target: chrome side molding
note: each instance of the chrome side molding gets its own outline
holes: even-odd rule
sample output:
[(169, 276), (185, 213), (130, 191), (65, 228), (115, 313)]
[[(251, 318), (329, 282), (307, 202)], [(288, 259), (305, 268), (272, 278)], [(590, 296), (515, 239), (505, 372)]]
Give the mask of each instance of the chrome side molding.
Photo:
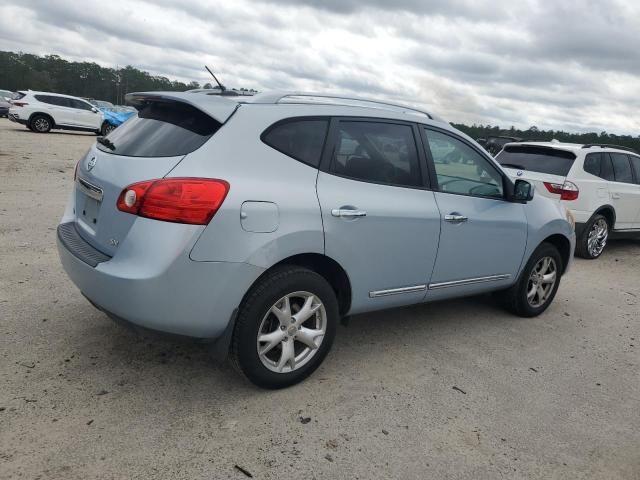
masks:
[(384, 290), (373, 291), (369, 292), (369, 298), (375, 298), (394, 295), (419, 292), (422, 291), (426, 291), (427, 287), (426, 283), (425, 284), (419, 285), (404, 287), (396, 288)]
[(436, 283), (429, 284), (429, 289), (431, 290), (452, 287), (458, 286), (471, 285), (480, 283), (504, 280), (511, 278), (511, 274), (500, 274), (498, 275), (493, 275), (481, 277), (471, 278), (453, 281), (444, 282)]

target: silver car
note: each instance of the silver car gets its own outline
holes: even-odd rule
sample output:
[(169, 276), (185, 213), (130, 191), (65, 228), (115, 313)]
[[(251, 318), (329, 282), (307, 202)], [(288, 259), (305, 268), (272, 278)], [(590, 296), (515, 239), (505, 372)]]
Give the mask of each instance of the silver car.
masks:
[(229, 355), (239, 370), (260, 387), (279, 388), (297, 383), (314, 371), (328, 353), (340, 320), (354, 314), (499, 290), (505, 305), (516, 314), (529, 317), (541, 314), (551, 303), (574, 255), (575, 236), (572, 218), (561, 205), (535, 193), (528, 182), (512, 182), (496, 162), (472, 140), (432, 114), (404, 106), (363, 99), (288, 93), (267, 93), (245, 98), (152, 92), (127, 95), (139, 113), (93, 146), (77, 164), (74, 186), (57, 233), (59, 253), (66, 272), (90, 302), (110, 316), (139, 327), (204, 339), (217, 339), (215, 350)]

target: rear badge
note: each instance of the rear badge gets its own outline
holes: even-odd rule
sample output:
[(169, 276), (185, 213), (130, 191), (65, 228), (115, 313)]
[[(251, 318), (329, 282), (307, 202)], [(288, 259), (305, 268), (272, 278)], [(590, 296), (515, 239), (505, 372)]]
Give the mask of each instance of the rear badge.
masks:
[(91, 171), (93, 169), (97, 162), (96, 158), (94, 155), (87, 163), (87, 171)]
[(523, 171), (519, 170), (516, 175), (520, 177), (521, 176), (523, 175)]
[(109, 244), (114, 247), (117, 247), (119, 243), (119, 241), (115, 239), (111, 238), (110, 240), (109, 238)]

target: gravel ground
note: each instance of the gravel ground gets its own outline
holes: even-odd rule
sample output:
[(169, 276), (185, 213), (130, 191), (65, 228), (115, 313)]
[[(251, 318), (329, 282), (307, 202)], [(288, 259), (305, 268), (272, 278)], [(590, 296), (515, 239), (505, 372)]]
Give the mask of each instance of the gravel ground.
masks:
[(484, 297), (399, 309), (354, 317), (348, 327), (340, 327), (332, 352), (317, 372), (303, 384), (283, 391), (264, 391), (253, 387), (225, 365), (211, 364), (205, 347), (140, 337), (118, 326), (88, 304), (63, 273), (55, 247), (55, 228), (71, 185), (75, 162), (96, 138), (92, 135), (69, 133), (36, 134), (0, 118), (0, 478), (48, 479), (131, 478), (193, 479), (372, 478), (495, 479), (499, 478), (640, 479), (640, 241), (614, 241), (600, 260), (591, 262), (577, 259), (550, 309), (538, 319), (520, 319), (505, 313)]

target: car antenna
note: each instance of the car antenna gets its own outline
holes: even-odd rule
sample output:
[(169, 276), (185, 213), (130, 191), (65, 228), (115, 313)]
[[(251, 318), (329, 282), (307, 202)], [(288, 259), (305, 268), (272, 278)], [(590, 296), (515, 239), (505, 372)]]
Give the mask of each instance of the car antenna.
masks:
[(221, 92), (225, 92), (227, 90), (225, 86), (221, 84), (221, 83), (217, 78), (214, 73), (210, 70), (208, 66), (204, 65), (207, 70), (211, 75), (218, 85), (221, 91)]

